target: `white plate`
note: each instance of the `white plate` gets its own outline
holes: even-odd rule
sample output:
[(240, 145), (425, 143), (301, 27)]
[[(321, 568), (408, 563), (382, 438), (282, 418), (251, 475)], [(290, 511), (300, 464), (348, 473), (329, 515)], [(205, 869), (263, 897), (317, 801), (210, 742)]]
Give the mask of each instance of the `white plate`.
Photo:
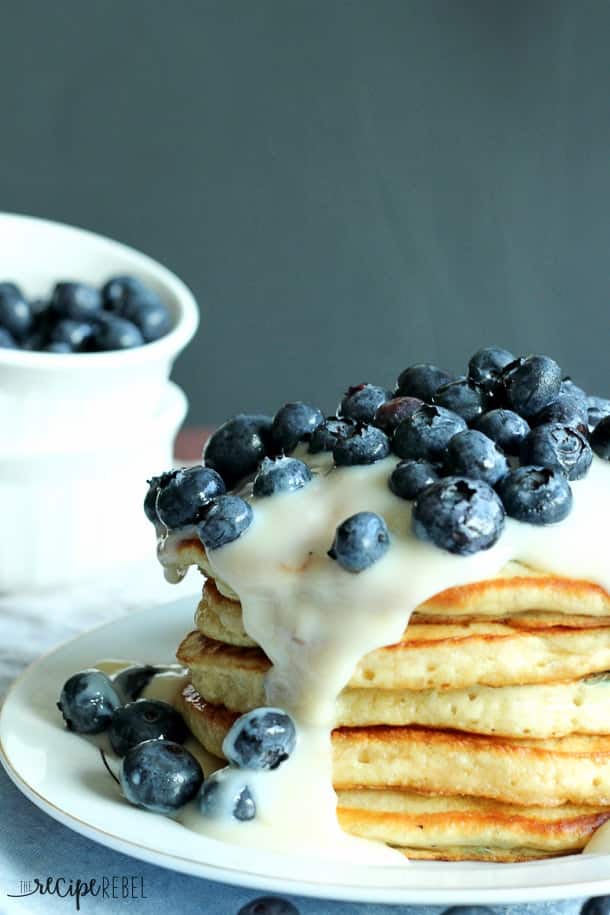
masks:
[(403, 868), (358, 867), (240, 848), (196, 835), (173, 820), (137, 809), (120, 798), (117, 787), (104, 770), (94, 745), (65, 730), (55, 705), (62, 683), (73, 673), (104, 657), (134, 658), (155, 663), (172, 663), (174, 650), (193, 622), (192, 598), (121, 618), (71, 641), (33, 664), (16, 682), (7, 697), (0, 718), (0, 759), (15, 784), (30, 800), (58, 821), (98, 842), (142, 860), (201, 877), (257, 889), (362, 902), (428, 904), (529, 902), (610, 893), (610, 856), (581, 855), (547, 861), (510, 865), (427, 862), (407, 862)]

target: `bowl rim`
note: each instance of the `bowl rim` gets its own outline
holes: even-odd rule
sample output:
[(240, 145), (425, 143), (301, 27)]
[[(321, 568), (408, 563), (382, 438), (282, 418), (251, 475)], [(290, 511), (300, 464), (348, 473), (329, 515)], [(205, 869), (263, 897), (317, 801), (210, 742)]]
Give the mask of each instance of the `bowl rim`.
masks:
[(185, 282), (163, 264), (139, 250), (110, 237), (72, 224), (36, 216), (0, 210), (0, 223), (13, 221), (67, 229), (73, 232), (105, 243), (132, 260), (135, 269), (140, 268), (154, 274), (155, 279), (172, 293), (176, 301), (178, 312), (175, 325), (166, 335), (155, 341), (130, 349), (88, 353), (51, 353), (40, 351), (0, 348), (0, 366), (63, 371), (69, 369), (98, 370), (106, 366), (124, 367), (172, 356), (182, 350), (196, 333), (200, 319), (200, 310), (192, 292)]

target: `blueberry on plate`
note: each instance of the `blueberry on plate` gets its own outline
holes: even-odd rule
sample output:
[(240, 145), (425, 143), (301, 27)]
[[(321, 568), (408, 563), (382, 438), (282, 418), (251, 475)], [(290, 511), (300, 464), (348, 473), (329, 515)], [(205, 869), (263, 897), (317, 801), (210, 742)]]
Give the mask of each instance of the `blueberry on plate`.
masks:
[(42, 350), (49, 353), (62, 354), (73, 353), (74, 351), (72, 347), (69, 343), (60, 341), (56, 341), (54, 342), (50, 342), (43, 346)]
[(454, 377), (432, 364), (423, 363), (413, 365), (404, 370), (398, 378), (396, 394), (400, 396), (408, 396), (417, 398), (427, 403), (431, 402), (435, 393), (440, 386), (449, 383)]
[(505, 513), (499, 498), (489, 484), (483, 481), (460, 476), (452, 476), (441, 480), (424, 489), (415, 501), (413, 511), (413, 527), (415, 535), (422, 540), (429, 541), (452, 554), (469, 555), (492, 547), (501, 535), (504, 525)]
[(274, 459), (264, 458), (254, 479), (253, 486), (253, 495), (259, 497), (269, 496), (283, 492), (292, 492), (302, 488), (313, 478), (310, 469), (304, 462), (294, 458), (286, 457), (280, 457)]
[(297, 734), (293, 719), (281, 709), (270, 707), (259, 707), (239, 717), (233, 724), (223, 740), (222, 751), (228, 761), (239, 768), (258, 770), (275, 770), (290, 757), (296, 745)]
[(166, 740), (153, 740), (142, 742), (131, 748), (122, 759), (119, 776), (120, 785), (125, 798), (132, 803), (149, 811), (166, 814), (174, 812), (193, 799), (199, 790), (203, 781), (203, 775), (200, 764), (181, 744)]
[(226, 489), (224, 482), (219, 474), (209, 467), (197, 466), (179, 470), (171, 475), (162, 485), (160, 480), (157, 485), (156, 510), (158, 518), (168, 529), (173, 530), (195, 523), (199, 520), (202, 508), (212, 499), (225, 493)]
[(509, 471), (509, 466), (506, 458), (491, 439), (478, 430), (468, 429), (455, 435), (448, 444), (445, 459), (445, 469), (449, 474), (483, 480), (492, 486)]
[(314, 454), (322, 452), (331, 452), (337, 443), (338, 439), (346, 437), (355, 427), (354, 423), (350, 421), (338, 418), (333, 416), (325, 419), (315, 430), (311, 436), (308, 449), (310, 453)]
[(154, 342), (167, 334), (172, 329), (172, 319), (168, 309), (162, 301), (137, 301), (125, 309), (124, 317), (136, 325), (146, 343)]
[(222, 495), (215, 498), (202, 509), (202, 518), (197, 528), (198, 535), (203, 545), (208, 549), (217, 549), (237, 539), (248, 529), (253, 519), (253, 511), (248, 502), (235, 495)]
[(590, 429), (594, 429), (603, 418), (610, 415), (610, 400), (596, 396), (592, 396), (587, 399), (587, 404), (588, 424)]
[(383, 431), (374, 426), (357, 424), (346, 436), (338, 439), (333, 449), (333, 458), (337, 466), (365, 465), (374, 463), (388, 456), (390, 452), (390, 442)]
[(101, 292), (104, 308), (120, 315), (125, 315), (127, 310), (132, 306), (139, 303), (158, 302), (159, 298), (154, 292), (144, 285), (142, 281), (135, 277), (126, 275), (111, 277), (103, 286)]
[[(31, 308), (21, 291), (14, 283), (4, 282), (0, 284), (0, 328), (9, 333), (12, 338), (21, 339), (27, 335), (33, 324), (33, 317)], [(5, 348), (9, 346), (8, 342), (4, 344)]]
[(148, 480), (148, 489), (144, 501), (143, 506), (146, 517), (152, 523), (158, 523), (158, 518), (156, 508), (156, 502), (159, 491), (163, 488), (175, 477), (178, 472), (177, 470), (172, 470), (161, 474)]
[(316, 408), (303, 402), (291, 402), (283, 405), (274, 416), (271, 427), (270, 438), (276, 452), (281, 453), (288, 453), (294, 450), (300, 441), (307, 441), (324, 420), (323, 414)]
[(561, 384), (561, 369), (555, 361), (545, 355), (531, 355), (516, 360), (505, 368), (500, 378), (500, 383), (507, 405), (516, 412), (528, 420), (557, 398)]
[(0, 326), (0, 348), (13, 349), (17, 349), (18, 347), (17, 343), (13, 336), (4, 328)]
[(60, 282), (55, 285), (51, 298), (51, 308), (53, 313), (59, 317), (77, 321), (89, 321), (97, 317), (102, 308), (102, 297), (100, 291), (91, 285), (79, 282)]
[(349, 517), (337, 527), (334, 540), (328, 554), (330, 558), (337, 561), (346, 571), (357, 573), (369, 568), (387, 552), (390, 542), (390, 537), (384, 518), (372, 512), (360, 512)]
[(148, 740), (163, 739), (183, 744), (188, 735), (188, 730), (180, 714), (168, 703), (160, 700), (143, 698), (126, 704), (115, 710), (109, 728), (109, 737), (113, 749), (119, 756), (123, 756), (134, 746)]
[(391, 398), (392, 394), (383, 388), (367, 383), (350, 387), (342, 399), (338, 413), (341, 416), (362, 423), (372, 423), (379, 407)]
[[(278, 897), (259, 897), (249, 902), (240, 909), (237, 915), (300, 915), (298, 909), (291, 903)], [(591, 915), (607, 915), (607, 913), (591, 913)]]
[(587, 432), (588, 426), (588, 414), (586, 401), (582, 401), (569, 394), (560, 393), (556, 400), (550, 403), (530, 419), (530, 424), (534, 427), (552, 423), (557, 423), (574, 427), (583, 432)]
[(197, 800), (198, 807), (201, 814), (210, 818), (225, 818), (232, 817), (240, 822), (250, 821), (256, 817), (256, 805), (252, 794), (248, 786), (240, 779), (236, 779), (236, 770), (232, 767), (226, 767), (216, 771), (206, 778), (200, 790)]
[(591, 444), (593, 449), (598, 456), (605, 460), (610, 460), (610, 416), (606, 416), (596, 425), (591, 435)]
[(96, 330), (93, 324), (87, 322), (69, 319), (61, 319), (56, 322), (50, 327), (49, 336), (49, 343), (57, 343), (68, 344), (73, 352), (83, 352), (91, 349)]
[(484, 412), (486, 401), (486, 397), (482, 389), (465, 377), (448, 383), (438, 388), (433, 398), (433, 403), (460, 415), (468, 423), (472, 422)]
[(465, 420), (457, 414), (442, 407), (425, 404), (400, 423), (396, 429), (393, 438), (393, 449), (400, 458), (420, 458), (434, 462), (442, 460), (448, 443), (454, 435), (467, 428)]
[(498, 408), (483, 414), (474, 421), (473, 428), (481, 432), (493, 441), (501, 449), (508, 455), (519, 455), (523, 442), (529, 433), (530, 427), (527, 421), (513, 411), (506, 409)]
[(124, 703), (132, 702), (138, 699), (143, 690), (147, 687), (156, 674), (168, 669), (151, 665), (132, 665), (122, 670), (113, 677), (112, 682), (117, 692)]
[(554, 469), (538, 466), (522, 466), (513, 470), (499, 481), (497, 489), (507, 514), (519, 521), (540, 525), (544, 525), (559, 522), (569, 515), (572, 504), (572, 493), (568, 482), (564, 474)]
[(267, 452), (267, 445), (272, 422), (271, 418), (263, 415), (254, 415), (240, 414), (224, 423), (210, 438), (204, 450), (204, 463), (218, 472), (224, 479), (228, 488), (233, 488), (238, 481), (254, 472)]
[(405, 396), (403, 397), (396, 397), (386, 401), (379, 406), (376, 412), (373, 420), (373, 424), (385, 432), (390, 437), (401, 421), (414, 413), (424, 403), (420, 399), (412, 397)]
[(560, 387), (559, 398), (567, 396), (581, 403), (581, 404), (586, 410), (588, 397), (585, 391), (579, 386), (575, 384), (571, 378), (568, 376), (562, 380)]
[(502, 371), (507, 365), (515, 360), (515, 356), (507, 350), (494, 346), (479, 349), (471, 358), (468, 365), (468, 378), (488, 394), (492, 394), (498, 382), (499, 377)]
[(400, 462), (393, 471), (389, 479), (389, 487), (394, 494), (406, 500), (413, 500), (427, 486), (439, 480), (439, 466), (422, 459), (407, 459)]
[(140, 329), (130, 320), (111, 314), (101, 314), (97, 316), (93, 342), (93, 348), (98, 351), (112, 351), (130, 349), (144, 345), (145, 341)]
[(589, 443), (583, 434), (575, 428), (557, 423), (548, 423), (532, 429), (522, 446), (521, 457), (522, 464), (537, 465), (554, 469), (564, 474), (570, 480), (578, 480), (585, 476), (591, 464), (593, 455)]
[(57, 705), (61, 712), (68, 729), (80, 733), (93, 734), (100, 733), (109, 727), (114, 711), (121, 705), (121, 700), (110, 678), (104, 673), (95, 669), (88, 669), (72, 675), (63, 686)]
[(610, 895), (593, 897), (586, 901), (581, 910), (580, 915), (610, 915)]

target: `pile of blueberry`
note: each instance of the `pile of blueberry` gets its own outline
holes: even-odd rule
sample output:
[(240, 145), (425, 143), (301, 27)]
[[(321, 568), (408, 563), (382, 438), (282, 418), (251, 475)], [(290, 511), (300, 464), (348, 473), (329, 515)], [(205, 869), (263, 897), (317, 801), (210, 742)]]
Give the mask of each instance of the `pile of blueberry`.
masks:
[(56, 283), (49, 300), (28, 300), (18, 286), (11, 282), (0, 282), (0, 348), (31, 350), (53, 353), (97, 352), (133, 348), (158, 340), (171, 330), (172, 320), (168, 309), (156, 293), (133, 276), (118, 276), (110, 279), (99, 289), (86, 283), (64, 281)]
[(165, 669), (147, 665), (126, 668), (112, 679), (97, 669), (84, 670), (71, 676), (63, 686), (58, 705), (68, 729), (83, 734), (107, 733), (113, 750), (121, 759), (119, 781), (123, 794), (131, 803), (153, 812), (167, 814), (175, 812), (195, 797), (201, 813), (214, 818), (227, 810), (236, 820), (245, 821), (256, 817), (256, 804), (245, 777), (237, 783), (227, 775), (237, 770), (274, 770), (291, 755), (296, 743), (296, 729), (290, 716), (276, 708), (259, 708), (238, 718), (224, 739), (223, 751), (230, 764), (205, 779), (198, 761), (183, 745), (189, 733), (181, 715), (167, 702), (139, 697), (152, 678)]
[[(347, 389), (335, 416), (325, 418), (319, 410), (301, 402), (284, 404), (273, 418), (262, 415), (239, 415), (228, 421), (210, 438), (204, 453), (204, 466), (165, 474), (151, 480), (144, 505), (148, 519), (170, 530), (194, 524), (205, 547), (214, 550), (238, 538), (252, 524), (253, 507), (230, 490), (251, 478), (254, 497), (301, 490), (312, 479), (308, 464), (290, 455), (299, 443), (307, 442), (309, 453), (331, 452), (336, 466), (370, 465), (393, 454), (401, 459), (389, 474), (388, 486), (399, 497), (413, 502), (412, 522), (415, 535), (449, 552), (465, 556), (491, 547), (501, 535), (506, 515), (529, 524), (544, 525), (560, 522), (570, 513), (572, 502), (570, 482), (586, 476), (595, 454), (610, 461), (610, 400), (586, 395), (549, 356), (533, 355), (517, 358), (506, 350), (491, 346), (474, 353), (464, 377), (454, 378), (431, 364), (416, 364), (402, 372), (393, 391), (366, 383)], [(374, 513), (362, 512), (345, 520), (339, 527), (328, 555), (348, 571), (359, 572), (376, 562), (389, 547), (389, 535), (384, 519)]]

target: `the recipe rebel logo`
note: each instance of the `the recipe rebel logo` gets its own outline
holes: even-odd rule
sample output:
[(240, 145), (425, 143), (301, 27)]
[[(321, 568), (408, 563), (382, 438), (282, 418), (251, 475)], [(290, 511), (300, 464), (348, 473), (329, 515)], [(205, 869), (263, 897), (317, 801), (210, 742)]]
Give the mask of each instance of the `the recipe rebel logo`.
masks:
[(145, 893), (143, 875), (105, 875), (86, 879), (57, 876), (36, 877), (19, 881), (18, 892), (5, 894), (12, 898), (23, 898), (36, 895), (45, 896), (52, 896), (62, 899), (72, 900), (77, 912), (81, 910), (81, 901), (88, 897), (119, 901), (143, 900), (148, 898)]

